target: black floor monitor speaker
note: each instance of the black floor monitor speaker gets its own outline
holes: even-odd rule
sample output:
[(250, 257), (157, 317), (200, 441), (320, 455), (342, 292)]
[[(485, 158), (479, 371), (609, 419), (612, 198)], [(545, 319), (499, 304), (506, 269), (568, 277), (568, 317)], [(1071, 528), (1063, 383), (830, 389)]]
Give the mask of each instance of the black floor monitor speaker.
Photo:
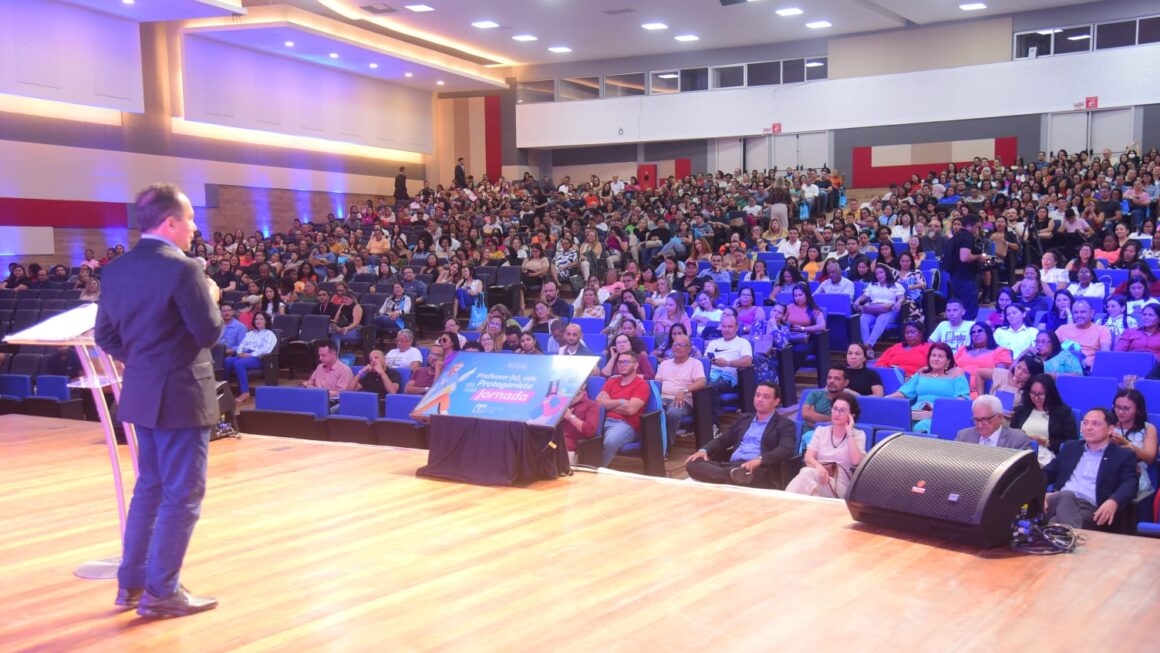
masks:
[(853, 476), (846, 503), (855, 520), (878, 526), (901, 529), (981, 547), (1001, 546), (1011, 542), (1013, 522), (1026, 503), (1032, 515), (1041, 512), (1047, 485), (1034, 452), (986, 446), (907, 435), (896, 434), (882, 441), (868, 453)]

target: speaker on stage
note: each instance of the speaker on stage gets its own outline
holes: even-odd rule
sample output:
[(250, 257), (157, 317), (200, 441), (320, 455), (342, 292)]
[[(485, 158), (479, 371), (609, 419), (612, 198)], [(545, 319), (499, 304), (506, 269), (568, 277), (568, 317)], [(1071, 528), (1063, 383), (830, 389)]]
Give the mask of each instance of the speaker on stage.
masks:
[(1026, 503), (1032, 515), (1042, 512), (1046, 483), (1034, 451), (997, 448), (931, 438), (897, 434), (884, 439), (868, 453), (854, 474), (847, 497), (847, 504), (853, 518), (872, 525), (902, 529), (981, 547), (1001, 546), (1011, 541), (1013, 522)]

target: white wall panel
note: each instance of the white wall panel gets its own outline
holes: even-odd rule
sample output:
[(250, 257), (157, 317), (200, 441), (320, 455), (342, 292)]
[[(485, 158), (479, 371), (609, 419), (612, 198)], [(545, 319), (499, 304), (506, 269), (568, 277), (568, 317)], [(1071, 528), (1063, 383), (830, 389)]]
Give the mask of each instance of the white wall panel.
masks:
[(745, 138), (746, 170), (763, 170), (771, 167), (771, 136), (764, 135)]
[(1053, 114), (1049, 118), (1049, 151), (1054, 153), (1062, 149), (1069, 153), (1073, 153), (1087, 148), (1088, 136), (1088, 114), (1083, 111)]
[(1090, 115), (1090, 136), (1089, 147), (1099, 153), (1105, 148), (1111, 149), (1114, 155), (1118, 155), (1123, 151), (1125, 146), (1133, 140), (1133, 129), (1134, 121), (1133, 108), (1093, 111)]
[(829, 162), (830, 156), (830, 149), (829, 145), (830, 137), (830, 132), (803, 133), (798, 135), (798, 166), (819, 167)]
[(517, 147), (534, 148), (758, 135), (773, 122), (780, 122), (786, 134), (862, 127), (1070, 111), (1087, 96), (1098, 96), (1102, 107), (1124, 107), (1157, 102), (1155, 71), (1160, 69), (1160, 44), (1087, 53), (909, 73), (822, 81), (792, 85), (602, 100), (517, 105)]
[(0, 93), (141, 113), (144, 109), (139, 27), (135, 22), (73, 6), (49, 1), (20, 1), (0, 0)]
[(782, 171), (790, 167), (796, 167), (798, 164), (798, 148), (797, 135), (791, 134), (780, 134), (773, 137), (773, 166)]
[(744, 139), (734, 138), (716, 139), (714, 144), (715, 156), (715, 161), (710, 161), (709, 170), (714, 171), (722, 171), (731, 174), (734, 170), (742, 168), (745, 143)]
[(434, 152), (434, 124), (431, 94), (280, 57), (272, 56), (189, 35), (184, 38), (184, 113), (188, 120), (362, 144), (430, 154)]

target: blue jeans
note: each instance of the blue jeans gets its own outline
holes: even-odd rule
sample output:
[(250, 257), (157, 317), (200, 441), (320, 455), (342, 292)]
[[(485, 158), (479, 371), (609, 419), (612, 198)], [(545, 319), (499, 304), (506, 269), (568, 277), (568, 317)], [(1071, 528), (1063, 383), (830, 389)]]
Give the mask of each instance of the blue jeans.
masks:
[(691, 414), (691, 407), (685, 402), (678, 402), (670, 400), (663, 400), (665, 415), (667, 436), (669, 443), (675, 442), (679, 426), (683, 418)]
[(958, 300), (962, 303), (964, 310), (964, 318), (972, 321), (976, 319), (978, 313), (979, 287), (977, 278), (965, 279), (952, 276), (949, 281), (949, 288), (951, 292), (951, 297)]
[(608, 466), (623, 446), (638, 439), (638, 435), (630, 425), (622, 420), (606, 417), (603, 430), (603, 437), (602, 466)]
[(898, 319), (899, 311), (889, 311), (889, 312), (876, 315), (865, 313), (862, 314), (860, 322), (863, 343), (868, 347), (873, 347), (882, 336), (887, 328)]
[(136, 426), (139, 443), (139, 473), (128, 513), (123, 544), (123, 553), (118, 578), (120, 587), (134, 589), (143, 588), (155, 597), (167, 597), (175, 593), (179, 584), (179, 574), (200, 510), (206, 487), (209, 428), (199, 427), (170, 430), (154, 429)]
[(379, 315), (373, 317), (373, 323), (380, 331), (384, 331), (393, 336), (402, 328), (404, 323), (402, 319), (393, 319), (386, 315)]
[(262, 362), (259, 357), (227, 357), (223, 360), (228, 382), (231, 373), (237, 378), (240, 392), (248, 395), (249, 389), (248, 370), (262, 368)]
[(337, 333), (332, 325), (330, 336), (336, 350), (341, 352), (343, 349), (342, 344), (360, 344), (362, 341), (361, 329), (355, 329), (343, 334)]

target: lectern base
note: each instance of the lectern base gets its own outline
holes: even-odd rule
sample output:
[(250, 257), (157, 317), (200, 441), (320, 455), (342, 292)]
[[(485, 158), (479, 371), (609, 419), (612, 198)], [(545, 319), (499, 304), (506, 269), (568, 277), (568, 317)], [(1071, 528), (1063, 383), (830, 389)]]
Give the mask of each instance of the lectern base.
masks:
[(90, 560), (74, 570), (74, 575), (85, 579), (104, 580), (116, 578), (118, 569), (121, 561), (120, 557)]

